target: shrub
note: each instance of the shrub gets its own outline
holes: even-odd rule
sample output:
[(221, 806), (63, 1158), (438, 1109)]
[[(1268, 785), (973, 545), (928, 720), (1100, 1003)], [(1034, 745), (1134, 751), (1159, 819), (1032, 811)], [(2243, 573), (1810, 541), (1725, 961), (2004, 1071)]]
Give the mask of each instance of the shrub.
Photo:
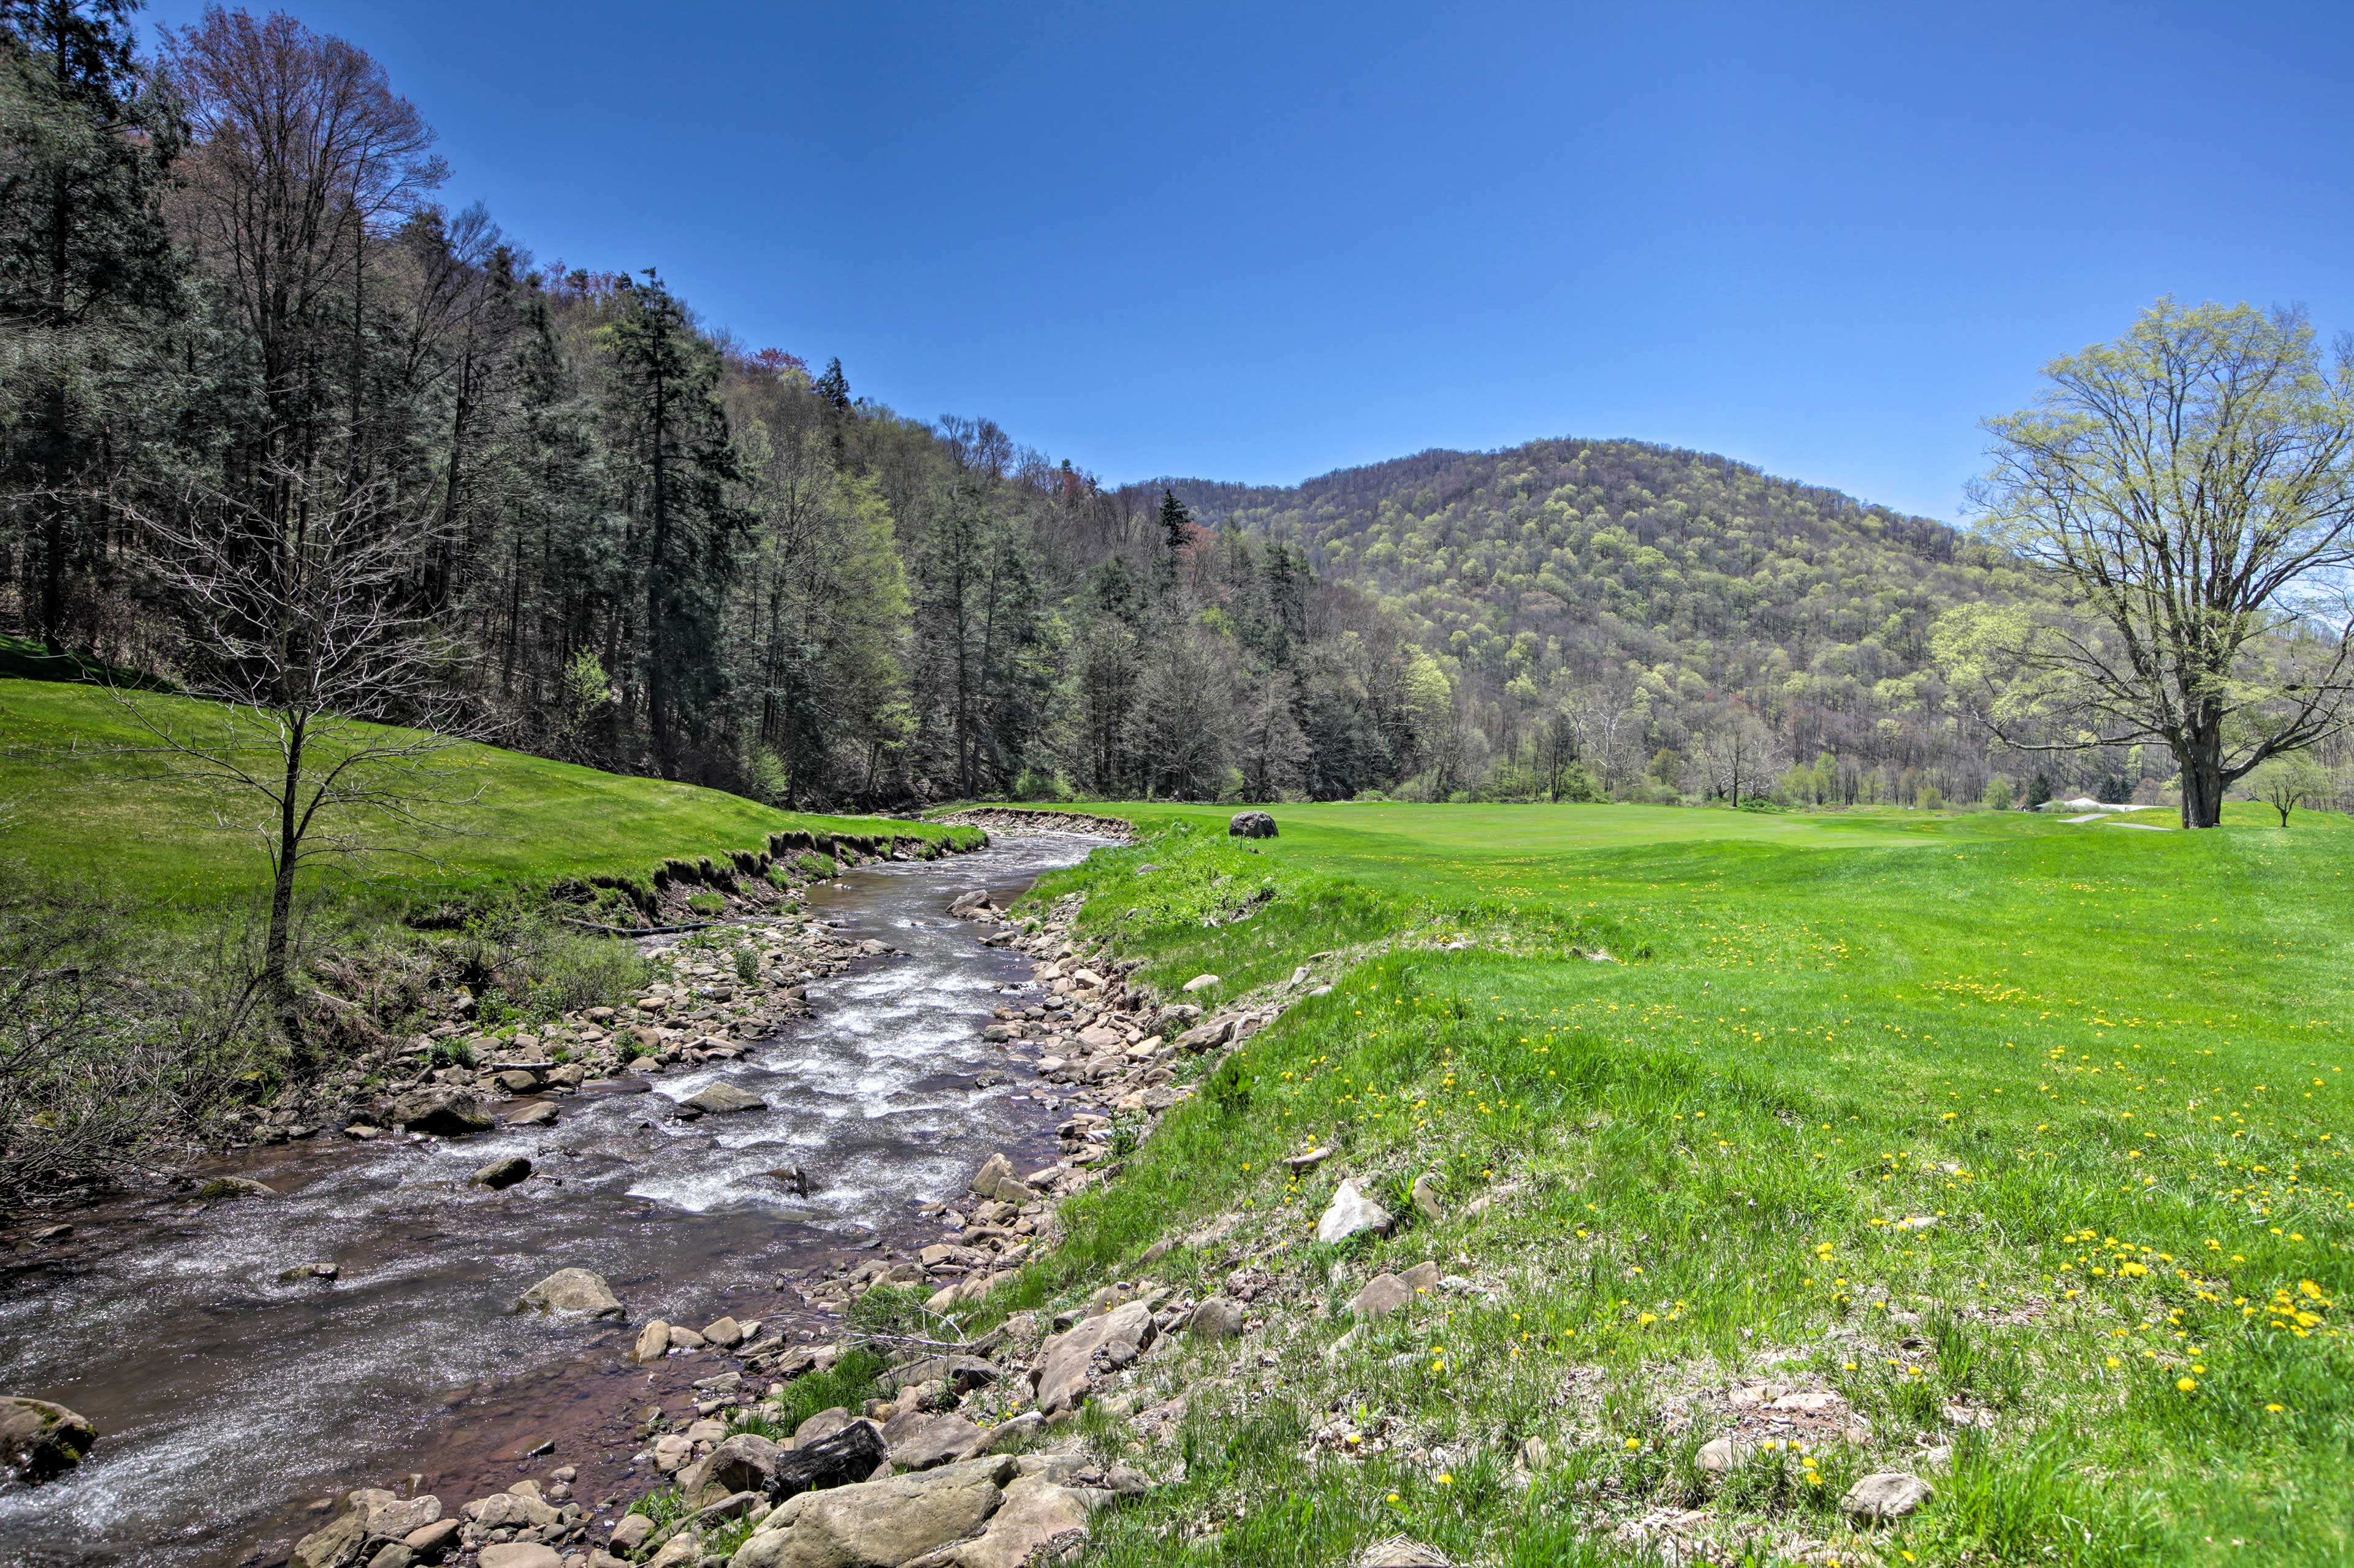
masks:
[(739, 980), (747, 984), (754, 982), (758, 977), (759, 962), (758, 952), (748, 944), (738, 943), (732, 949), (733, 965)]

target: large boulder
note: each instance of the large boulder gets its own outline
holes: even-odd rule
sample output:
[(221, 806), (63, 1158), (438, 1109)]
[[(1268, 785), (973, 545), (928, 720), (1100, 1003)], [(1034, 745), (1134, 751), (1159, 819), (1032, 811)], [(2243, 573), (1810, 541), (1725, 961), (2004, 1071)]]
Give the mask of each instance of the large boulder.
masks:
[(738, 1434), (723, 1439), (701, 1463), (699, 1481), (689, 1505), (699, 1510), (739, 1492), (771, 1493), (779, 1460), (788, 1452), (774, 1442), (754, 1434)]
[(770, 1513), (730, 1560), (730, 1568), (897, 1568), (975, 1533), (998, 1508), (1004, 1486), (1020, 1473), (1017, 1459), (1001, 1455), (923, 1472), (802, 1494), (790, 1499)]
[(585, 1268), (570, 1267), (558, 1270), (534, 1285), (519, 1300), (521, 1309), (557, 1315), (584, 1315), (595, 1318), (621, 1318), (624, 1310), (607, 1282), (599, 1276)]
[(1246, 810), (1235, 814), (1230, 820), (1228, 832), (1231, 836), (1248, 839), (1266, 839), (1278, 837), (1277, 824), (1270, 814), (1259, 810)]
[(447, 1085), (431, 1085), (404, 1093), (394, 1101), (389, 1115), (397, 1124), (411, 1131), (448, 1137), (455, 1137), (491, 1129), (495, 1122), (479, 1097), (468, 1090)]
[(1005, 1488), (999, 1506), (981, 1535), (918, 1559), (910, 1568), (1030, 1568), (1034, 1565), (1068, 1561), (1088, 1540), (1087, 1506), (1081, 1493), (1042, 1475), (1024, 1474)]
[(1392, 1215), (1383, 1206), (1362, 1192), (1354, 1180), (1342, 1181), (1317, 1224), (1316, 1240), (1326, 1245), (1336, 1245), (1362, 1234), (1386, 1234), (1394, 1223)]
[(58, 1404), (26, 1397), (0, 1396), (0, 1462), (32, 1484), (46, 1481), (78, 1465), (98, 1438), (91, 1422)]
[(1044, 1342), (1034, 1376), (1037, 1408), (1049, 1414), (1082, 1403), (1086, 1397), (1097, 1358), (1100, 1355), (1110, 1368), (1125, 1366), (1151, 1343), (1155, 1332), (1151, 1315), (1144, 1301), (1130, 1302), (1085, 1320)]

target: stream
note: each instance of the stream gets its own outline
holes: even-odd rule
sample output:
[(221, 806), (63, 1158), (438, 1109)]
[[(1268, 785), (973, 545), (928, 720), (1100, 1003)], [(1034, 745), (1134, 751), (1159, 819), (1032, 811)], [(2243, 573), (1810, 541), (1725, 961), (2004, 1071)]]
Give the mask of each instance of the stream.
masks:
[[(809, 890), (811, 916), (903, 950), (809, 985), (811, 1016), (758, 1043), (742, 1061), (593, 1085), (561, 1099), (556, 1125), (458, 1139), (355, 1143), (331, 1134), (213, 1162), (196, 1176), (250, 1175), (280, 1190), (278, 1199), (138, 1198), (83, 1212), (68, 1242), (0, 1258), (0, 1391), (61, 1402), (96, 1423), (101, 1441), (80, 1469), (44, 1487), (0, 1489), (0, 1561), (15, 1568), (220, 1568), (282, 1563), (292, 1542), (329, 1518), (321, 1502), (355, 1486), (419, 1484), (448, 1510), (558, 1466), (577, 1467), (576, 1499), (609, 1519), (644, 1486), (635, 1423), (651, 1403), (678, 1410), (694, 1378), (720, 1369), (705, 1356), (674, 1356), (652, 1369), (623, 1364), (636, 1326), (655, 1316), (696, 1327), (726, 1313), (790, 1332), (824, 1332), (793, 1279), (846, 1257), (905, 1253), (939, 1236), (918, 1206), (954, 1198), (989, 1152), (1005, 1148), (1022, 1170), (1053, 1161), (1058, 1117), (1026, 1065), (981, 1038), (992, 1007), (1033, 994), (1027, 959), (981, 945), (979, 928), (944, 914), (956, 890), (986, 886), (1001, 906), (1046, 870), (1083, 859), (1095, 840), (1002, 835), (987, 850), (935, 863), (877, 863)], [(628, 1325), (558, 1323), (512, 1310), (524, 1288), (565, 1266), (602, 1273), (627, 1307)], [(681, 1124), (660, 1113), (718, 1077), (762, 1096), (769, 1109)], [(469, 1187), (473, 1170), (508, 1153), (528, 1155), (539, 1173), (504, 1192)], [(311, 1261), (335, 1264), (338, 1278), (281, 1283), (282, 1271)], [(764, 1173), (795, 1164), (811, 1178), (806, 1200)], [(1013, 1080), (991, 1088), (973, 1080), (992, 1068)]]

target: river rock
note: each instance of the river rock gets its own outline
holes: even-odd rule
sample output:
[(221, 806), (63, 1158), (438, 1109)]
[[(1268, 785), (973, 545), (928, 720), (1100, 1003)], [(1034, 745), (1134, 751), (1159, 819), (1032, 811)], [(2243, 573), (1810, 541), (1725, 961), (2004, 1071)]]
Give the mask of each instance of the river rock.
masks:
[(737, 1493), (749, 1491), (766, 1494), (773, 1490), (778, 1460), (788, 1451), (770, 1440), (753, 1434), (739, 1434), (723, 1439), (701, 1464), (698, 1483), (689, 1499), (691, 1508), (701, 1509)]
[(1062, 1334), (1048, 1339), (1041, 1348), (1037, 1371), (1034, 1373), (1037, 1407), (1049, 1415), (1085, 1401), (1095, 1360), (1100, 1352), (1113, 1366), (1127, 1364), (1151, 1343), (1154, 1334), (1152, 1317), (1145, 1302), (1131, 1302), (1085, 1320)]
[(563, 1560), (552, 1547), (539, 1542), (518, 1542), (489, 1544), (482, 1550), (479, 1558), (480, 1568), (563, 1568)]
[(97, 1440), (97, 1430), (90, 1421), (60, 1404), (27, 1397), (0, 1396), (0, 1461), (32, 1484), (43, 1482), (77, 1466)]
[(583, 1314), (597, 1318), (621, 1318), (624, 1310), (604, 1278), (586, 1268), (569, 1267), (556, 1271), (531, 1287), (519, 1300), (522, 1309), (561, 1315)]
[(543, 1100), (533, 1104), (505, 1119), (504, 1125), (509, 1128), (522, 1128), (549, 1126), (556, 1123), (558, 1115), (557, 1108), (553, 1101)]
[(520, 1183), (533, 1174), (533, 1166), (529, 1159), (520, 1156), (509, 1156), (491, 1162), (476, 1171), (471, 1179), (472, 1184), (500, 1190)]
[(1003, 1487), (1020, 1472), (1017, 1459), (1003, 1456), (946, 1466), (934, 1470), (801, 1494), (774, 1510), (730, 1560), (730, 1568), (896, 1568), (973, 1534), (998, 1507)]
[(909, 1568), (1030, 1568), (1034, 1564), (1067, 1562), (1088, 1538), (1087, 1506), (1081, 1494), (1042, 1475), (1022, 1475), (1007, 1486), (982, 1534), (917, 1560)]
[(1841, 1509), (1853, 1518), (1869, 1522), (1888, 1522), (1913, 1513), (1934, 1493), (1931, 1485), (1920, 1478), (1905, 1472), (1883, 1471), (1866, 1475), (1856, 1481), (1841, 1499)]
[(200, 1198), (215, 1200), (246, 1197), (275, 1197), (280, 1195), (279, 1190), (254, 1179), (236, 1176), (224, 1176), (209, 1180), (199, 1187), (197, 1194)]
[(988, 1450), (991, 1435), (973, 1423), (954, 1414), (928, 1414), (912, 1410), (895, 1417), (882, 1428), (891, 1462), (903, 1471), (925, 1471), (950, 1462), (971, 1459)]
[(1231, 817), (1228, 830), (1230, 836), (1250, 839), (1264, 839), (1278, 837), (1278, 829), (1274, 819), (1267, 812), (1257, 810), (1245, 810)]
[(456, 1548), (462, 1528), (461, 1521), (455, 1518), (443, 1518), (438, 1521), (411, 1531), (402, 1541), (421, 1561), (434, 1562)]
[(724, 1082), (714, 1082), (685, 1100), (684, 1105), (704, 1114), (731, 1114), (767, 1108), (765, 1100), (734, 1085)]
[(632, 1360), (638, 1364), (649, 1364), (661, 1360), (667, 1354), (670, 1345), (670, 1326), (663, 1320), (657, 1319), (649, 1321), (642, 1330), (633, 1348)]
[(701, 1332), (706, 1342), (723, 1349), (732, 1349), (740, 1344), (744, 1336), (741, 1325), (732, 1317), (725, 1317), (706, 1326)]
[(625, 1555), (632, 1555), (642, 1548), (655, 1528), (652, 1519), (646, 1514), (632, 1513), (625, 1515), (614, 1524), (608, 1544), (617, 1552)]
[(314, 1261), (293, 1266), (281, 1271), (277, 1277), (282, 1283), (297, 1283), (307, 1280), (317, 1279), (332, 1282), (339, 1277), (339, 1266), (334, 1263)]
[(384, 1543), (366, 1561), (366, 1568), (414, 1568), (419, 1561), (418, 1553), (405, 1542), (397, 1541)]
[(1381, 1205), (1363, 1194), (1353, 1179), (1341, 1181), (1316, 1227), (1316, 1239), (1326, 1245), (1336, 1245), (1362, 1234), (1387, 1234), (1394, 1223), (1393, 1216)]
[(288, 1560), (292, 1568), (350, 1568), (362, 1562), (366, 1542), (364, 1511), (348, 1508), (326, 1526), (300, 1539)]
[(384, 1489), (363, 1489), (347, 1494), (347, 1504), (361, 1512), (365, 1532), (370, 1539), (393, 1539), (406, 1542), (407, 1538), (441, 1520), (444, 1508), (439, 1497), (429, 1493), (405, 1499)]
[(478, 1097), (469, 1090), (447, 1085), (434, 1085), (409, 1091), (394, 1100), (390, 1112), (391, 1119), (408, 1130), (440, 1136), (455, 1137), (490, 1129), (494, 1122)]
[(1037, 1194), (1020, 1179), (1007, 1156), (1000, 1151), (990, 1158), (972, 1180), (970, 1190), (982, 1197), (1016, 1204), (1034, 1201)]

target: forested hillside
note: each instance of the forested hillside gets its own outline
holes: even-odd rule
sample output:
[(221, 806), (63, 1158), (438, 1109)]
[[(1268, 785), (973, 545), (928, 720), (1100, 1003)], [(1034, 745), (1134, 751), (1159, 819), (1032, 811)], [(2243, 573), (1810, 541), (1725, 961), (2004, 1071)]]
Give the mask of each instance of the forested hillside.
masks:
[(1925, 663), (1927, 621), (1945, 604), (2022, 590), (2023, 577), (1951, 531), (1705, 456), (1622, 442), (1549, 441), (1491, 455), (1434, 452), (1272, 491), (1182, 482), (1113, 491), (980, 418), (914, 419), (858, 397), (839, 361), (738, 343), (645, 270), (596, 270), (541, 260), (480, 209), (449, 210), (432, 131), (363, 50), (283, 16), (226, 11), (143, 41), (117, 3), (0, 2), (0, 506), (1, 621), (53, 652), (259, 701), (256, 669), (323, 580), (366, 581), (379, 675), (345, 702), (366, 716), (462, 731), (550, 756), (716, 785), (782, 805), (873, 808), (985, 795), (1511, 798), (1733, 796), (1925, 803), (1980, 798), (1990, 767)]
[(1168, 486), (1205, 519), (1300, 549), (1312, 571), (1361, 587), (1444, 662), (1468, 725), (1458, 768), (1468, 779), (1570, 749), (1619, 790), (1693, 786), (1729, 791), (1736, 770), (1772, 788), (1797, 764), (1819, 776), (1788, 780), (1789, 790), (1838, 800), (1978, 798), (1989, 772), (1977, 736), (1960, 725), (1928, 660), (1927, 628), (1953, 603), (2031, 590), (2018, 566), (1946, 526), (1766, 474), (1725, 458), (1629, 441), (1557, 440), (1488, 453), (1432, 451), (1272, 490), (1172, 480)]

